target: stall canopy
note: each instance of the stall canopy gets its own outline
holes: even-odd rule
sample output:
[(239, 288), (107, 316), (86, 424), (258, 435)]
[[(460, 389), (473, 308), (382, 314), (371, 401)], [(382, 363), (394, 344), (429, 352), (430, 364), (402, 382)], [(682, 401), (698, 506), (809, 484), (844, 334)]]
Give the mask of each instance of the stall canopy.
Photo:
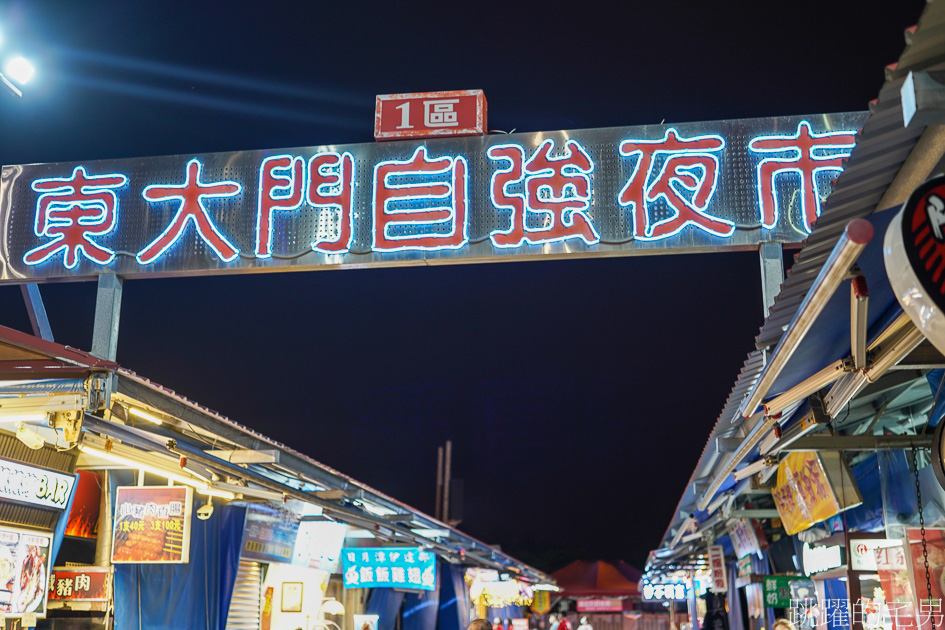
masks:
[[(804, 244), (740, 372), (659, 545), (649, 556), (647, 571), (657, 573), (705, 567), (705, 539), (713, 539), (730, 549), (729, 531), (735, 521), (778, 517), (771, 493), (779, 462), (791, 452), (842, 453), (863, 493), (863, 506), (844, 513), (845, 527), (881, 528), (875, 513), (877, 470), (889, 481), (890, 458), (905, 461), (905, 452), (930, 445), (929, 428), (939, 422), (943, 405), (936, 403), (945, 366), (945, 357), (925, 341), (899, 307), (886, 276), (882, 249), (886, 227), (912, 191), (928, 177), (945, 169), (945, 107), (930, 95), (945, 91), (940, 81), (945, 65), (945, 4), (929, 3), (916, 26), (906, 32), (906, 48), (898, 63), (886, 67), (886, 80), (842, 172), (834, 184), (810, 237)], [(844, 258), (844, 249), (852, 240), (858, 244), (850, 258)]]
[[(618, 566), (602, 561), (586, 562), (578, 560), (553, 573), (552, 577), (557, 581), (558, 587), (563, 590), (559, 594), (565, 597), (639, 597), (638, 581), (631, 581), (624, 572), (631, 574), (640, 572), (629, 565), (621, 561)], [(624, 567), (623, 571), (617, 567)]]
[(146, 465), (149, 470), (162, 470), (202, 491), (233, 499), (284, 501), (293, 498), (320, 507), (325, 517), (367, 531), (381, 544), (419, 545), (433, 552), (450, 564), (496, 569), (529, 583), (554, 583), (549, 576), (464, 533), (257, 432), (115, 364), (62, 345), (0, 326), (0, 416), (31, 414), (43, 419), (28, 421), (29, 428), (43, 436), (47, 443), (79, 453), (79, 467), (114, 466), (116, 462)]

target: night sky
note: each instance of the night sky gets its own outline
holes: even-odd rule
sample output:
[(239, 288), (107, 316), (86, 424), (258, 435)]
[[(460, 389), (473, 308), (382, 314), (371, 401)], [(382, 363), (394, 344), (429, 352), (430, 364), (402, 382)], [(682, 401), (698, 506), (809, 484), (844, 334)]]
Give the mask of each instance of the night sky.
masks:
[[(427, 512), (433, 513), (436, 446), (453, 439), (455, 475), (465, 481), (464, 531), (551, 571), (574, 559), (622, 559), (641, 567), (649, 550), (657, 546), (763, 319), (757, 253), (712, 254), (320, 272), (125, 282), (118, 356), (120, 364)], [(0, 93), (0, 164), (16, 164), (371, 142), (375, 94), (479, 88), (486, 92), (491, 130), (537, 131), (864, 110), (884, 82), (883, 70), (904, 49), (903, 30), (917, 21), (924, 2), (531, 2), (30, 2), (0, 3), (1, 51), (22, 49), (39, 67), (36, 83), (21, 100)], [(56, 342), (89, 349), (95, 296), (94, 282), (42, 286)], [(0, 325), (30, 329), (18, 287), (0, 287)]]

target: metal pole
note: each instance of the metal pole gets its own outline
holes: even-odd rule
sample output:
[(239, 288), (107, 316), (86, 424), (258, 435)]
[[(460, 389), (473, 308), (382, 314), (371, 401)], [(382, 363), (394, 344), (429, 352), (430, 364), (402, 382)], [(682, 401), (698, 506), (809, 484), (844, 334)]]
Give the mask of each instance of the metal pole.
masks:
[(48, 341), (54, 341), (52, 332), (42, 298), (40, 293), (39, 286), (35, 283), (29, 283), (21, 285), (21, 291), (27, 308), (28, 314), (34, 335)]
[(761, 276), (761, 282), (764, 311), (764, 317), (767, 318), (783, 283), (784, 279), (783, 249), (781, 243), (766, 242), (761, 244), (759, 249)]
[(99, 520), (94, 563), (98, 566), (109, 566), (111, 562), (112, 524), (112, 518), (109, 476), (110, 474), (108, 470), (104, 470), (100, 474), (102, 485), (100, 504)]
[(438, 447), (437, 452), (436, 492), (435, 505), (435, 518), (438, 520), (444, 520), (441, 513), (442, 507), (443, 477), (444, 455), (444, 451), (443, 447)]
[(91, 354), (97, 357), (111, 361), (115, 361), (117, 356), (117, 344), (122, 292), (122, 279), (114, 274), (104, 274), (99, 276), (95, 313)]
[(451, 441), (447, 439), (445, 449), (444, 481), (442, 512), (442, 521), (449, 524), (449, 518), (450, 514), (449, 509), (450, 490), (451, 468)]

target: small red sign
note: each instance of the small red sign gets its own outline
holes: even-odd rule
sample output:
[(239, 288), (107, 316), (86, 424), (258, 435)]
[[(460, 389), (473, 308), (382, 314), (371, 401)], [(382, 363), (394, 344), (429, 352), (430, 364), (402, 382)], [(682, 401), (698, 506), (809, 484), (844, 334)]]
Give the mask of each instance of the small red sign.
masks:
[(577, 602), (577, 608), (578, 612), (622, 612), (623, 608), (623, 602), (619, 599), (579, 599)]
[(374, 135), (376, 140), (386, 140), (448, 136), (484, 135), (487, 131), (487, 105), (483, 90), (462, 90), (437, 92), (378, 95), (376, 101)]
[(107, 601), (109, 596), (109, 584), (110, 572), (109, 568), (93, 567), (75, 568), (71, 567), (67, 569), (55, 569), (49, 578), (48, 595), (48, 600), (90, 600)]

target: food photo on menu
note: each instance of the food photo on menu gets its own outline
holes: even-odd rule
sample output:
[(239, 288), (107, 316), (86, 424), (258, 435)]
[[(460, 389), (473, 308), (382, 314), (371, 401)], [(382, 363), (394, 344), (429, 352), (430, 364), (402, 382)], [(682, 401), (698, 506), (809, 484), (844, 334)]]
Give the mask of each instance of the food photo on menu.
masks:
[(48, 567), (49, 537), (15, 532), (8, 530), (0, 530), (0, 612), (8, 614), (18, 614), (32, 612), (45, 613), (45, 604)]

